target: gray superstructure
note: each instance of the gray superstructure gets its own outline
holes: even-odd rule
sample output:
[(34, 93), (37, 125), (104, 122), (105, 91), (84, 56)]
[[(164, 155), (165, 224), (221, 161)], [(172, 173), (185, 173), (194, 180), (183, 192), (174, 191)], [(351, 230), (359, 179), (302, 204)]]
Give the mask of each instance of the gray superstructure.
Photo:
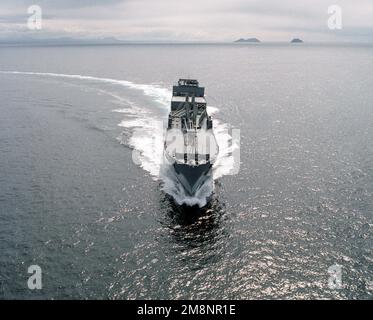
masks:
[(198, 80), (186, 79), (180, 79), (177, 86), (173, 86), (173, 94), (171, 102), (171, 110), (169, 114), (167, 131), (164, 149), (165, 156), (169, 163), (174, 167), (177, 178), (189, 195), (193, 196), (204, 183), (211, 174), (211, 168), (217, 157), (218, 153), (218, 145), (213, 130), (213, 125), (211, 117), (207, 114), (207, 106), (204, 94), (204, 88), (199, 86)]

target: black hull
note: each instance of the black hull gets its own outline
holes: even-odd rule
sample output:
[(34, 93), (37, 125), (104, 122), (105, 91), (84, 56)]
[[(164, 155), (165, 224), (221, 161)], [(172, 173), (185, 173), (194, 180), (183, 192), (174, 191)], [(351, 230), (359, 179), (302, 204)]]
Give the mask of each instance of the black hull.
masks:
[(208, 178), (211, 172), (212, 163), (207, 163), (195, 166), (193, 166), (186, 164), (174, 163), (173, 166), (175, 170), (178, 179), (185, 189), (189, 195), (193, 196), (204, 183)]

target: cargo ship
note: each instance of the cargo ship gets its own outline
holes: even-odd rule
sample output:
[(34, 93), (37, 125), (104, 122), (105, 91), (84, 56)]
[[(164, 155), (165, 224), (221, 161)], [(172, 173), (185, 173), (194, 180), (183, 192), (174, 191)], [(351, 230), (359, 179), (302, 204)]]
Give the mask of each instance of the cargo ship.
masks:
[(180, 79), (177, 85), (173, 86), (173, 90), (171, 104), (171, 109), (168, 118), (168, 123), (164, 146), (164, 154), (167, 162), (173, 167), (177, 178), (189, 196), (194, 196), (212, 174), (212, 167), (217, 158), (219, 150), (216, 138), (213, 131), (213, 122), (207, 111), (207, 105), (204, 92), (205, 88), (199, 86), (198, 80), (188, 79)]

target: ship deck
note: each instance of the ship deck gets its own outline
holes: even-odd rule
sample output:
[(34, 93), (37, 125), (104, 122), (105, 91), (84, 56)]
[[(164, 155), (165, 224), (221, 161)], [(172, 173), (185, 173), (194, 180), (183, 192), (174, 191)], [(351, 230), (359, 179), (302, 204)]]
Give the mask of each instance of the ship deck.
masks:
[(210, 162), (213, 163), (216, 159), (218, 152), (218, 145), (215, 136), (211, 130), (206, 130), (205, 128), (199, 129), (193, 129), (183, 132), (175, 122), (173, 127), (167, 131), (165, 143), (165, 152), (170, 159), (172, 159), (178, 163), (183, 163), (195, 166), (196, 165)]

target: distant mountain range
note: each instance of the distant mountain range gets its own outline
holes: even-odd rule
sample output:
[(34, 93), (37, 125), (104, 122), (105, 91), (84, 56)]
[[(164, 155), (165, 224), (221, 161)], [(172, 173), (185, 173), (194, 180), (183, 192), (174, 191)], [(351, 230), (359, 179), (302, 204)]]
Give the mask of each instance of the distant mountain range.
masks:
[(241, 38), (233, 42), (240, 43), (260, 43), (261, 41), (259, 39), (255, 38), (251, 38), (243, 39), (245, 38)]
[[(244, 39), (246, 38), (240, 38), (240, 39), (233, 41), (236, 43), (260, 43), (261, 41), (259, 39), (255, 38), (250, 38)], [(298, 38), (295, 38), (291, 40), (291, 43), (303, 43), (303, 40), (302, 40)]]
[[(70, 45), (113, 45), (128, 44), (151, 43), (189, 43), (185, 42), (152, 41), (145, 41), (123, 40), (118, 39), (114, 37), (92, 38), (83, 38), (61, 37), (41, 37), (30, 35), (32, 36), (23, 36), (11, 38), (0, 38), (0, 44), (3, 45)], [(241, 38), (233, 42), (235, 43), (261, 43), (260, 39), (254, 38)], [(303, 39), (295, 38), (290, 41), (292, 43), (303, 43)], [(192, 43), (199, 43), (197, 42), (189, 42)]]
[(76, 45), (83, 44), (81, 45), (110, 44), (115, 44), (128, 43), (128, 41), (123, 41), (112, 37), (104, 38), (80, 38), (62, 37), (48, 38), (40, 37), (36, 37), (30, 36), (32, 37), (21, 37), (10, 39), (0, 39), (0, 44), (7, 44), (16, 45), (20, 44), (33, 45), (45, 45), (43, 44), (52, 45)]
[(303, 40), (302, 40), (298, 38), (295, 38), (291, 40), (291, 43), (303, 43)]

